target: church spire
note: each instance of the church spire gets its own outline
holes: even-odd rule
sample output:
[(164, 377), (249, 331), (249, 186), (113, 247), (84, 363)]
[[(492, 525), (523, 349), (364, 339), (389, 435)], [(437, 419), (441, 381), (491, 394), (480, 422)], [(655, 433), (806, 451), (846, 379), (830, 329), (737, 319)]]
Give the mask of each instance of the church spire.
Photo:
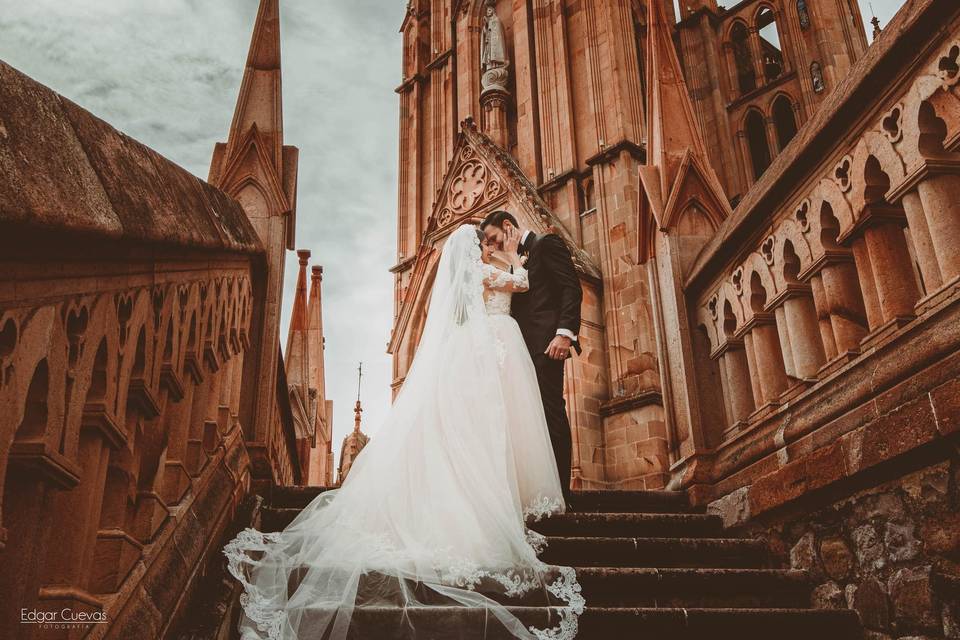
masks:
[(360, 394), (362, 375), (362, 362), (359, 363), (358, 370), (358, 389), (357, 398), (354, 411), (355, 413), (355, 423), (354, 432), (359, 434), (361, 423), (361, 415), (363, 410), (361, 404)]
[[(252, 220), (269, 215), (284, 216), (284, 244), (286, 249), (294, 249), (294, 233), (298, 153), (297, 148), (283, 145), (282, 84), (280, 42), (279, 0), (261, 0), (252, 35), (245, 68), (227, 141), (216, 145), (209, 173), (208, 181), (247, 204), (267, 209), (250, 212)], [(251, 183), (256, 186), (255, 192), (241, 193)], [(261, 234), (261, 240), (267, 243), (268, 239)]]
[(313, 413), (315, 409), (311, 406), (310, 391), (311, 382), (309, 375), (311, 365), (308, 338), (307, 299), (306, 269), (311, 252), (307, 250), (299, 250), (297, 254), (299, 259), (299, 270), (285, 354), (285, 368), (287, 380), (299, 433), (301, 437), (312, 436), (314, 432)]
[(641, 168), (641, 180), (653, 206), (656, 217), (662, 228), (671, 220), (672, 210), (678, 202), (677, 195), (691, 169), (698, 174), (716, 209), (715, 214), (721, 219), (729, 214), (729, 204), (721, 183), (713, 167), (691, 103), (685, 80), (672, 38), (672, 27), (664, 17), (664, 9), (660, 3), (648, 3), (648, 28), (646, 69), (648, 97), (647, 108), (648, 133), (646, 166)]
[(671, 35), (671, 27), (664, 17), (662, 3), (652, 2), (648, 4), (647, 80), (648, 90), (648, 163), (659, 167), (663, 195), (669, 194), (671, 184), (676, 177), (682, 157), (687, 149), (704, 160), (708, 166), (707, 150), (696, 121), (683, 74)]
[(324, 339), (322, 317), (322, 305), (321, 292), (323, 267), (315, 264), (311, 271), (311, 280), (307, 310), (307, 340), (309, 356), (310, 378), (310, 385), (317, 390), (322, 402), (325, 398), (325, 384)]
[(306, 333), (308, 329), (308, 302), (306, 269), (312, 252), (302, 249), (297, 251), (299, 262), (299, 268), (291, 316), (287, 346), (287, 362), (289, 370), (291, 356), (291, 347), (295, 346), (299, 349), (305, 349), (307, 345), (306, 340)]
[(246, 66), (228, 140), (228, 151), (238, 144), (246, 132), (255, 128), (269, 146), (269, 155), (278, 173), (282, 171), (283, 122), (282, 115), (279, 6), (279, 0), (261, 0), (249, 49)]

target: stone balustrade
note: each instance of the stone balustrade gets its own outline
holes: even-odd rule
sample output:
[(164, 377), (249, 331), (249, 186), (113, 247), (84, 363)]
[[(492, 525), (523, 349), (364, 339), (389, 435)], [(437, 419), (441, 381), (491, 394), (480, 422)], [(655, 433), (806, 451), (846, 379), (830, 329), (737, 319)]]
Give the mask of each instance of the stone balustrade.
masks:
[[(246, 420), (256, 384), (244, 356), (261, 341), (258, 317), (264, 305), (264, 251), (240, 204), (56, 94), (0, 62), (0, 298), (0, 637), (159, 638), (208, 557), (219, 557), (218, 542), (239, 501), (250, 490), (251, 464), (247, 446), (267, 447), (272, 468), (265, 475), (284, 483), (294, 483), (299, 466), (290, 424), (271, 425), (269, 442), (255, 442)], [(104, 616), (111, 624), (43, 629), (20, 622), (21, 610), (60, 611), (65, 609)]]
[[(695, 360), (708, 371), (698, 378), (717, 381), (720, 390), (700, 389), (701, 414), (716, 418), (700, 426), (712, 448), (695, 454), (705, 472), (696, 488), (706, 502), (751, 485), (752, 515), (867, 467), (861, 445), (881, 448), (873, 465), (955, 431), (953, 395), (933, 392), (958, 373), (955, 362), (960, 342), (954, 323), (960, 316), (960, 45), (958, 25), (952, 24), (911, 68), (898, 72), (882, 42), (860, 77), (851, 79), (812, 127), (820, 134), (855, 110), (861, 111), (852, 128), (817, 147), (821, 159), (807, 164), (817, 132), (799, 136), (745, 200), (718, 240), (699, 257), (685, 289), (693, 312)], [(931, 426), (924, 435), (895, 433), (893, 423), (876, 432), (889, 442), (863, 443), (872, 422), (900, 404), (915, 398), (902, 389), (912, 383), (916, 394), (930, 393)], [(872, 112), (851, 101), (866, 76), (881, 73), (890, 79)], [(834, 456), (838, 468), (825, 472), (805, 455)], [(757, 482), (767, 476), (780, 484), (762, 496)], [(925, 370), (935, 363), (940, 367), (936, 376)], [(834, 453), (824, 453), (830, 444), (839, 447)]]

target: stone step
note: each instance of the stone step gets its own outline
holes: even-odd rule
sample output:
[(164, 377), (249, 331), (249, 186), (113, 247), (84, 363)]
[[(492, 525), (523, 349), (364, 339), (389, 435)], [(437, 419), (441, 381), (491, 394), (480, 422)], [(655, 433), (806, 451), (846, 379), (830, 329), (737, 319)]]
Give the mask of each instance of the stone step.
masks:
[[(718, 516), (699, 514), (597, 513), (569, 513), (551, 517), (529, 525), (533, 529), (544, 535), (566, 537), (720, 537), (724, 536), (722, 522)], [(300, 512), (301, 508), (287, 508), (267, 507), (261, 511), (263, 532), (282, 531)]]
[(529, 525), (533, 529), (544, 535), (567, 537), (601, 536), (620, 537), (723, 537), (724, 533), (722, 520), (719, 516), (699, 514), (657, 513), (584, 513), (572, 512), (551, 517)]
[(576, 567), (577, 576), (587, 603), (595, 607), (744, 607), (757, 608), (809, 606), (812, 584), (806, 572), (774, 569), (733, 569), (699, 568), (647, 569), (606, 567)]
[(269, 507), (261, 510), (261, 521), (260, 530), (267, 533), (281, 531), (287, 527), (302, 509), (298, 508), (281, 508)]
[(700, 567), (707, 568), (766, 568), (770, 556), (762, 541), (736, 538), (642, 538), (620, 537), (557, 537), (547, 536), (547, 549), (540, 555), (543, 561), (553, 565), (574, 566), (660, 568)]
[(572, 511), (584, 513), (607, 512), (652, 513), (689, 513), (704, 512), (705, 508), (696, 508), (691, 506), (686, 492), (678, 491), (659, 491), (574, 491), (571, 498)]
[[(862, 637), (857, 614), (849, 610), (830, 610), (818, 611), (788, 608), (772, 609), (737, 608), (729, 609), (705, 608), (607, 608), (587, 607), (580, 619), (577, 640), (608, 640), (632, 638), (658, 640), (714, 640), (722, 638), (797, 640), (858, 640)], [(514, 637), (483, 610), (458, 607), (423, 607), (417, 608), (379, 607), (353, 610), (354, 622), (348, 636), (351, 640), (368, 640), (375, 638), (407, 639), (510, 640)], [(545, 628), (558, 624), (559, 616), (557, 609), (542, 607), (509, 607), (510, 611), (525, 624)], [(416, 630), (416, 636), (409, 632), (408, 620)]]
[(265, 496), (269, 505), (276, 508), (288, 508), (301, 509), (306, 506), (319, 495), (337, 487), (328, 487), (306, 486), (285, 485), (273, 487), (269, 496)]
[(739, 608), (600, 608), (588, 607), (580, 619), (580, 631), (577, 640), (598, 640), (627, 638), (667, 640), (710, 640), (739, 638), (746, 640), (859, 640), (863, 638), (858, 615), (851, 610), (767, 609)]
[[(678, 513), (692, 513), (701, 512), (705, 509), (691, 507), (686, 492), (678, 491), (574, 491), (571, 499), (573, 510), (577, 512)], [(303, 508), (319, 494), (335, 487), (293, 486), (275, 486), (267, 501), (275, 507)]]

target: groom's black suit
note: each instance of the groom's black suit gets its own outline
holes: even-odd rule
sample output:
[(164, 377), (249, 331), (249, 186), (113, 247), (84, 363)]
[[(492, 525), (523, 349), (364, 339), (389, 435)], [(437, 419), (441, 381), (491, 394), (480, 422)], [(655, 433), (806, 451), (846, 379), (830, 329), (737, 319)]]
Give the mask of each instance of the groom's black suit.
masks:
[[(574, 336), (580, 334), (582, 291), (570, 253), (562, 239), (556, 234), (537, 235), (531, 232), (518, 249), (519, 254), (527, 256), (526, 267), (529, 279), (529, 291), (513, 295), (512, 315), (517, 320), (535, 366), (548, 428), (554, 450), (564, 494), (569, 495), (572, 449), (571, 432), (563, 395), (564, 361), (551, 359), (544, 353), (559, 329), (569, 330)], [(580, 354), (579, 341), (573, 341), (573, 347)]]

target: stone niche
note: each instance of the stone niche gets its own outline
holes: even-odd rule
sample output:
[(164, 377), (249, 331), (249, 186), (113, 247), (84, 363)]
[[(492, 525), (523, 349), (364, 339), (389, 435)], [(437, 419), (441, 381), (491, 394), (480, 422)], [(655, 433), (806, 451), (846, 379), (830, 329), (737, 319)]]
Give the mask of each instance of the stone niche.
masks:
[(960, 639), (960, 458), (956, 454), (950, 459), (804, 513), (784, 514), (774, 521), (752, 522), (745, 526), (749, 533), (767, 539), (784, 565), (809, 572), (816, 585), (812, 597), (815, 608), (852, 608), (859, 612), (869, 640)]

